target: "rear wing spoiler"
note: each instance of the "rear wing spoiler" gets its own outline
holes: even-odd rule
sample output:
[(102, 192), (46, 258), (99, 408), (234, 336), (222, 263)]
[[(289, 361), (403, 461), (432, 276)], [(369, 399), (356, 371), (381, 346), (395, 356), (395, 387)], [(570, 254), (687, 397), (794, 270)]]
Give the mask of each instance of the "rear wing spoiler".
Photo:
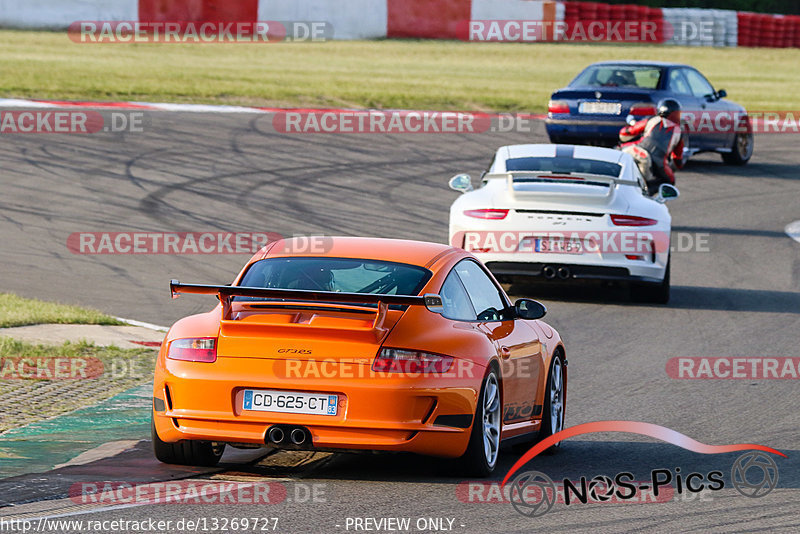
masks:
[(564, 183), (573, 183), (587, 185), (599, 185), (610, 186), (614, 184), (640, 187), (639, 181), (633, 180), (625, 180), (607, 175), (586, 173), (577, 173), (561, 174), (551, 171), (510, 171), (503, 173), (495, 173), (483, 175), (483, 179), (506, 179), (510, 188), (514, 183), (537, 182)]
[[(615, 192), (614, 184), (641, 187), (637, 181), (631, 180), (626, 180), (606, 175), (583, 173), (577, 173), (561, 174), (550, 171), (511, 171), (504, 173), (494, 173), (484, 175), (483, 179), (503, 179), (507, 180), (506, 190), (511, 197), (525, 197), (534, 195), (538, 197), (559, 197), (568, 196), (572, 193), (565, 191), (521, 191), (514, 188), (515, 184), (535, 183), (554, 184), (592, 185), (604, 187), (606, 189), (593, 192), (587, 196), (606, 202)], [(588, 195), (584, 190), (583, 197)]]
[(178, 298), (180, 294), (202, 294), (218, 296), (223, 308), (223, 319), (230, 319), (231, 303), (232, 297), (238, 296), (306, 302), (336, 302), (362, 304), (378, 304), (379, 309), (378, 315), (385, 315), (387, 306), (394, 305), (412, 306), (419, 305), (424, 306), (433, 313), (440, 313), (444, 311), (441, 295), (430, 293), (420, 296), (373, 294), (289, 289), (264, 288), (241, 286), (193, 284), (183, 284), (173, 278), (170, 282), (170, 290), (172, 298)]

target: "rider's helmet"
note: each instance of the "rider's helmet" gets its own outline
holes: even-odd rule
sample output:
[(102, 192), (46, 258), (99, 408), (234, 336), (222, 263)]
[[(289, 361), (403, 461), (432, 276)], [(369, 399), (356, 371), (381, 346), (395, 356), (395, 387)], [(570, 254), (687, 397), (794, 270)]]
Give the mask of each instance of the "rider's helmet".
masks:
[(676, 100), (671, 98), (667, 98), (662, 100), (658, 103), (657, 112), (658, 115), (678, 124), (680, 124), (680, 120), (681, 104)]

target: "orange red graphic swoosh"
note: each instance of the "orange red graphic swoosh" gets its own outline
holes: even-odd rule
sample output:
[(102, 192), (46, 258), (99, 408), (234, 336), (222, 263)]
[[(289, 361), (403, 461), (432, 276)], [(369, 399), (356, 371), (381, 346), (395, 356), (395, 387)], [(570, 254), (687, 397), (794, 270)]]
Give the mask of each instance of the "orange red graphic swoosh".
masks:
[(600, 432), (619, 432), (640, 434), (664, 441), (691, 451), (704, 454), (715, 454), (733, 452), (744, 450), (758, 450), (775, 454), (785, 457), (785, 454), (777, 450), (766, 446), (753, 444), (711, 445), (702, 443), (676, 431), (662, 426), (646, 422), (609, 420), (586, 423), (567, 428), (541, 441), (522, 456), (512, 467), (501, 483), (503, 487), (513, 475), (527, 462), (554, 444), (572, 437), (585, 434)]

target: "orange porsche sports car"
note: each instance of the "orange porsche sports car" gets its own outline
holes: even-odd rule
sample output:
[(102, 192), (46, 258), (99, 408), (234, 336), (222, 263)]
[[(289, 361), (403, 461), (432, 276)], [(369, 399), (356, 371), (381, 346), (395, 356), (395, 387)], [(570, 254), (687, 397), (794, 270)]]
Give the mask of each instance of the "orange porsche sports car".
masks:
[(565, 351), (559, 335), (540, 319), (547, 310), (535, 300), (520, 299), (512, 303), (488, 270), (468, 252), (445, 245), (401, 240), (338, 237), (325, 239), (324, 251), (311, 251), (291, 239), (270, 243), (251, 258), (231, 285), (183, 284), (173, 280), (170, 285), (173, 297), (183, 293), (215, 294), (220, 302), (212, 311), (183, 318), (171, 327), (160, 349), (154, 379), (152, 438), (156, 457), (162, 462), (195, 465), (216, 465), (226, 444), (246, 448), (265, 446), (306, 449), (406, 451), (444, 457), (461, 457), (467, 473), (486, 476), (495, 468), (501, 441), (534, 441), (563, 429), (567, 379)]

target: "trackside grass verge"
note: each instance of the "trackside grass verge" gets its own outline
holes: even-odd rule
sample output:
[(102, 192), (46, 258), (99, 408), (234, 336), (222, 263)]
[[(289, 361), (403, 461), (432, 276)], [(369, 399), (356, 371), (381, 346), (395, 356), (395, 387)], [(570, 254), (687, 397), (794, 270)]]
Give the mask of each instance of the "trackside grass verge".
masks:
[(236, 104), (240, 105), (426, 109), (439, 110), (544, 112), (551, 92), (569, 82), (584, 66), (595, 61), (614, 59), (666, 60), (688, 63), (702, 70), (717, 88), (726, 88), (731, 99), (754, 111), (796, 110), (795, 88), (800, 86), (800, 49), (771, 49), (518, 43), (471, 43), (455, 41), (392, 40), (312, 43), (242, 44), (220, 43), (194, 44), (153, 44), (147, 43), (81, 44), (71, 41), (65, 32), (1, 31), (0, 36), (0, 97), (108, 101), (120, 100)]
[(26, 343), (6, 337), (0, 337), (0, 432), (52, 417), (94, 404), (136, 386), (151, 382), (157, 352), (152, 349), (122, 349), (115, 347), (99, 347), (87, 342), (73, 343), (67, 342), (60, 346), (38, 345)]
[(120, 325), (125, 324), (96, 310), (71, 305), (67, 305), (24, 298), (10, 293), (0, 293), (0, 328), (38, 324), (81, 324)]

